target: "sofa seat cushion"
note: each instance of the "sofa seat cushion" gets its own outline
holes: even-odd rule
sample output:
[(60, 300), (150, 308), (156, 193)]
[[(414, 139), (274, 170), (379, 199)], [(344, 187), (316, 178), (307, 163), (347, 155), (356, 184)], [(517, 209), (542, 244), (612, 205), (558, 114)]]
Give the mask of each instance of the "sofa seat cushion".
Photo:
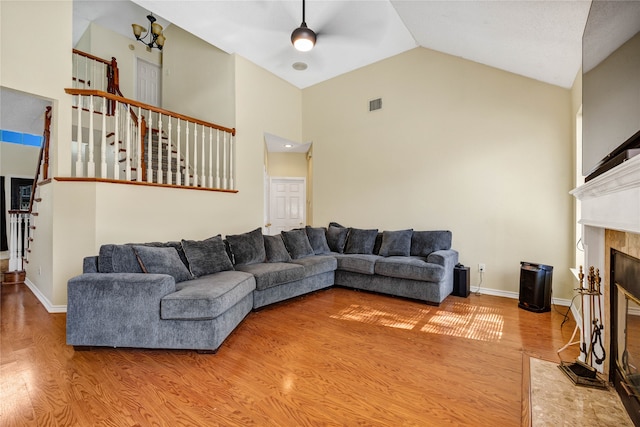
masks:
[(378, 259), (379, 260), (384, 258), (378, 255), (356, 254), (343, 254), (333, 253), (332, 255), (337, 259), (337, 268), (341, 270), (371, 275), (375, 274), (375, 265)]
[(255, 276), (256, 286), (256, 290), (262, 290), (305, 278), (305, 270), (303, 266), (291, 263), (259, 263), (248, 265), (236, 266), (236, 270), (240, 270), (251, 274)]
[(177, 291), (162, 298), (161, 303), (161, 318), (165, 320), (204, 320), (213, 319), (224, 313), (240, 301), (255, 289), (255, 279), (251, 274), (237, 271), (224, 271), (176, 284)]
[(407, 279), (421, 281), (438, 282), (445, 276), (445, 269), (443, 266), (426, 262), (425, 258), (413, 256), (407, 257), (399, 256), (378, 259), (375, 265), (375, 273), (383, 276)]
[(319, 255), (310, 257), (293, 260), (292, 262), (303, 266), (305, 271), (305, 277), (315, 276), (316, 275), (336, 270), (337, 266), (337, 262), (336, 258), (332, 256), (322, 255)]

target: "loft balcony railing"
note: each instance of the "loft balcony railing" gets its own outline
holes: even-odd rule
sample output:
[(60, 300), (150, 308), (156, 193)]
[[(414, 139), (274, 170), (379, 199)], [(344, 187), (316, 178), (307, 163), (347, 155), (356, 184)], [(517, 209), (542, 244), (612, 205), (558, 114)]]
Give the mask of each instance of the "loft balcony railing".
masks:
[(70, 88), (65, 91), (73, 97), (73, 134), (75, 138), (72, 145), (72, 177), (141, 182), (185, 187), (235, 191), (235, 146), (234, 141), (235, 129), (224, 127), (102, 91)]

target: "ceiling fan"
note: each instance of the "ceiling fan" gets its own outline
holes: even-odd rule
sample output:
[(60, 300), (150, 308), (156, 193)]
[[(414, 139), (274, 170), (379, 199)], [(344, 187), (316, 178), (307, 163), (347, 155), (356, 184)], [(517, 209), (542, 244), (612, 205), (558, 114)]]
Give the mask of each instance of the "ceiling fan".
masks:
[(302, 0), (302, 21), (301, 25), (292, 32), (291, 37), (291, 41), (295, 48), (300, 51), (305, 52), (310, 51), (314, 46), (316, 42), (317, 36), (315, 32), (307, 27), (305, 20), (305, 0)]

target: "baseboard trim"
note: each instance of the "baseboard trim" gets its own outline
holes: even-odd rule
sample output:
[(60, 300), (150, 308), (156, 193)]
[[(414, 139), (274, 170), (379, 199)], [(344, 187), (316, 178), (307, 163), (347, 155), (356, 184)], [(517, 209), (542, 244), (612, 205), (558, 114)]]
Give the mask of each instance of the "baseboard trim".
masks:
[(27, 278), (26, 278), (24, 282), (26, 285), (32, 292), (49, 313), (67, 313), (67, 305), (53, 305), (39, 289), (36, 285)]
[[(519, 299), (519, 292), (506, 291), (488, 288), (483, 287), (471, 286), (470, 289), (473, 294), (479, 291), (480, 295), (484, 294), (489, 295), (503, 297), (513, 299)], [(570, 299), (552, 298), (552, 304), (557, 305), (569, 307), (571, 305), (572, 309), (572, 313), (576, 314)]]

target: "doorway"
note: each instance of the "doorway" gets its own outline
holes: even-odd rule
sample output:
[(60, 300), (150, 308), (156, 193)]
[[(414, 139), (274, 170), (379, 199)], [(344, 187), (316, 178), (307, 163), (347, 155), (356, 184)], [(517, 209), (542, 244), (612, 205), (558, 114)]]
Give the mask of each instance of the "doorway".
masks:
[(137, 73), (136, 82), (137, 100), (144, 103), (159, 107), (161, 106), (161, 66), (146, 61), (139, 58), (137, 58)]
[(306, 223), (306, 179), (303, 177), (270, 177), (269, 194), (269, 217), (266, 227), (266, 234), (271, 235), (276, 235), (283, 231), (287, 231), (297, 228), (304, 227)]

